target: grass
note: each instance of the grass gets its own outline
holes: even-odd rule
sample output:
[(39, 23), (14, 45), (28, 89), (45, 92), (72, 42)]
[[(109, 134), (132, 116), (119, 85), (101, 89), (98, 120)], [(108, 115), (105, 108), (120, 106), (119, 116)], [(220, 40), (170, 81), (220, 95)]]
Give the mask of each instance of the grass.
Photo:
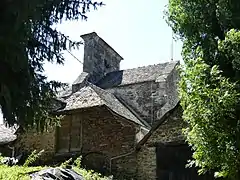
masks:
[(0, 179), (3, 180), (29, 180), (31, 179), (29, 175), (29, 173), (36, 171), (42, 170), (43, 169), (48, 167), (31, 167), (17, 166), (10, 166), (12, 167), (5, 165), (0, 165)]
[[(49, 167), (40, 167), (42, 166), (34, 167), (15, 166), (0, 165), (0, 179), (3, 180), (29, 180), (31, 179), (29, 175), (30, 174), (33, 172), (41, 170), (48, 168)], [(73, 170), (80, 174), (87, 180), (106, 180), (109, 178), (101, 176), (101, 174), (95, 172), (90, 170), (86, 170), (82, 168), (78, 168), (74, 166), (73, 165)]]
[[(32, 167), (30, 166), (32, 162), (33, 162), (42, 154), (40, 153), (36, 153), (36, 151), (29, 156), (23, 166), (15, 165), (14, 166), (0, 165), (0, 180), (30, 180), (30, 174), (50, 167), (47, 166), (42, 166)], [(81, 156), (74, 161), (72, 165), (72, 169), (83, 176), (86, 180), (109, 180), (109, 178), (105, 177), (102, 176), (102, 175), (91, 170), (88, 170), (81, 168)], [(72, 159), (68, 159), (70, 160), (63, 162), (60, 167), (64, 168), (72, 162)], [(0, 161), (3, 157), (0, 156)]]

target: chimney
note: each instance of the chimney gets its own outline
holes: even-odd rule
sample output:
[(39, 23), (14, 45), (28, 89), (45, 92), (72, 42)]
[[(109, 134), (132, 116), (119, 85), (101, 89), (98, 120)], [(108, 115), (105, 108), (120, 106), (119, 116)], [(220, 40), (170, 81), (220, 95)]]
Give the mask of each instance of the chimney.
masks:
[(98, 81), (106, 74), (113, 71), (117, 71), (120, 70), (120, 63), (123, 58), (109, 45), (100, 37), (94, 32), (91, 33), (82, 35), (81, 36), (81, 37), (84, 41), (84, 55), (83, 72), (85, 72), (89, 74), (89, 81), (94, 84)]

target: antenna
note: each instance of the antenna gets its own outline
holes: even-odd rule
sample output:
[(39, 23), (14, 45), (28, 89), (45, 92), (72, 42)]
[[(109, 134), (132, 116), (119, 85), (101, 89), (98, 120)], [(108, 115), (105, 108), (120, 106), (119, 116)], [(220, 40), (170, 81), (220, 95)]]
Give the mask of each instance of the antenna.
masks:
[(174, 34), (172, 29), (171, 42), (171, 61), (173, 61), (173, 56), (174, 42)]
[(152, 100), (151, 104), (152, 102), (151, 107), (151, 125), (153, 125), (154, 121), (154, 115), (153, 102), (154, 102), (153, 97), (153, 82), (151, 82), (151, 100)]

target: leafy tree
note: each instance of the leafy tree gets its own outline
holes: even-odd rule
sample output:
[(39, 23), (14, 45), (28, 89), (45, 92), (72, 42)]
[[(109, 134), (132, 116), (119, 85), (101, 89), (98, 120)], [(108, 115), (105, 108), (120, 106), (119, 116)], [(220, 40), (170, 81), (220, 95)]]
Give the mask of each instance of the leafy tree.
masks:
[(63, 83), (52, 81), (47, 81), (47, 77), (43, 75), (44, 70), (43, 65), (46, 61), (59, 64), (64, 64), (64, 59), (61, 51), (78, 47), (81, 43), (70, 40), (69, 38), (54, 28), (54, 25), (60, 23), (64, 20), (70, 20), (87, 19), (86, 13), (91, 9), (103, 4), (100, 2), (93, 2), (90, 0), (23, 0), (19, 1), (11, 0), (2, 0), (0, 8), (0, 17), (1, 21), (0, 36), (0, 102), (4, 119), (8, 124), (12, 125), (16, 123), (23, 127), (29, 127), (36, 125), (42, 129), (46, 124), (52, 120), (49, 116), (48, 112), (51, 101), (55, 96), (57, 88), (62, 87)]
[(188, 128), (184, 130), (188, 143), (192, 146), (193, 152), (193, 159), (189, 164), (199, 167), (199, 173), (203, 173), (210, 170), (215, 172), (215, 177), (226, 177), (232, 179), (240, 179), (240, 96), (240, 82), (239, 84), (240, 73), (240, 1), (236, 0), (170, 0), (167, 15), (167, 20), (169, 24), (178, 37), (183, 41), (183, 46), (182, 53), (184, 64), (180, 70), (181, 81), (179, 85), (181, 104), (184, 110), (183, 119), (190, 124)]

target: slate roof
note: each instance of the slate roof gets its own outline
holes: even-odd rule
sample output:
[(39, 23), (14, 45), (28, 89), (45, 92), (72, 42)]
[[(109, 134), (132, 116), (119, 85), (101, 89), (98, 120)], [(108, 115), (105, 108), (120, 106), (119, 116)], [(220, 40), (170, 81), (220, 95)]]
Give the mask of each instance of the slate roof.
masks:
[[(64, 99), (68, 97), (72, 94), (72, 86), (66, 88), (65, 89), (58, 92), (58, 96), (60, 99)], [(83, 72), (82, 72), (73, 83), (72, 85), (80, 84), (87, 80), (89, 76), (89, 73)]]
[(72, 94), (66, 100), (65, 98), (66, 105), (64, 109), (60, 110), (61, 111), (66, 111), (79, 109), (98, 106), (104, 105), (104, 102), (95, 91), (92, 87), (88, 86), (85, 86), (78, 91)]
[(60, 112), (73, 110), (87, 108), (92, 107), (101, 106), (105, 105), (106, 106), (114, 112), (125, 118), (138, 124), (142, 126), (146, 126), (129, 110), (112, 94), (90, 83), (88, 83), (88, 85), (83, 87), (78, 91), (72, 94), (69, 98), (65, 99), (66, 104), (65, 108), (59, 111)]
[(65, 89), (58, 92), (58, 97), (61, 98), (65, 98), (71, 95), (72, 93), (72, 87), (69, 87)]
[(82, 72), (74, 82), (73, 85), (82, 84), (81, 88), (75, 92), (76, 91), (72, 91), (72, 87), (58, 94), (60, 98), (66, 103), (66, 106), (57, 112), (69, 111), (79, 109), (105, 105), (106, 106), (116, 113), (132, 121), (145, 127), (149, 127), (149, 125), (140, 118), (121, 100), (117, 98), (111, 93), (105, 90), (104, 89), (126, 85), (133, 84), (150, 81), (155, 81), (160, 82), (165, 80), (179, 62), (180, 61), (172, 61), (155, 65), (151, 65), (137, 68), (118, 71), (111, 72), (107, 74), (99, 81), (94, 85), (87, 81), (89, 74), (84, 72)]
[(86, 72), (82, 72), (73, 83), (74, 84), (82, 83), (89, 75), (90, 74)]
[(134, 121), (134, 122), (143, 126), (145, 126), (138, 118), (117, 99), (113, 94), (102, 89), (92, 84), (90, 85), (106, 103), (104, 104), (116, 113), (128, 119), (129, 120)]
[(159, 76), (168, 74), (179, 62), (177, 61), (170, 61), (172, 62), (168, 62), (154, 65), (145, 66), (137, 68), (111, 72), (105, 75), (101, 80), (96, 83), (96, 85), (104, 89), (110, 88), (113, 87), (126, 85), (150, 81), (155, 81)]
[(17, 137), (14, 133), (14, 130), (10, 128), (7, 128), (4, 124), (0, 124), (0, 145), (4, 145), (9, 143), (12, 142), (17, 139)]

